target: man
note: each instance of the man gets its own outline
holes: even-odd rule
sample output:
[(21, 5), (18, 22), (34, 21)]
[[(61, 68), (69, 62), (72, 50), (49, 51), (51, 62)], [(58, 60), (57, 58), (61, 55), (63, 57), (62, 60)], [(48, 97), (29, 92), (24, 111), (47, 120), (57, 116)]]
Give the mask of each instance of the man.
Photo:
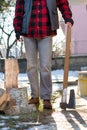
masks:
[[(69, 4), (67, 0), (17, 0), (16, 3), (15, 13), (14, 24), (15, 31), (17, 40), (21, 40), (20, 39), (21, 34), (24, 38), (25, 48), (26, 52), (27, 64), (27, 71), (28, 77), (30, 81), (31, 87), (31, 99), (29, 100), (29, 104), (35, 104), (39, 103), (39, 96), (42, 100), (43, 98), (43, 105), (44, 109), (52, 109), (51, 100), (52, 89), (51, 72), (51, 65), (52, 45), (52, 37), (56, 35), (56, 31), (59, 27), (58, 15), (57, 8), (60, 10), (65, 21), (69, 26), (70, 27), (72, 27), (73, 23), (72, 17), (72, 13), (69, 7)], [(39, 56), (39, 68), (38, 65), (38, 54)], [(39, 70), (40, 78), (38, 75), (38, 69)]]

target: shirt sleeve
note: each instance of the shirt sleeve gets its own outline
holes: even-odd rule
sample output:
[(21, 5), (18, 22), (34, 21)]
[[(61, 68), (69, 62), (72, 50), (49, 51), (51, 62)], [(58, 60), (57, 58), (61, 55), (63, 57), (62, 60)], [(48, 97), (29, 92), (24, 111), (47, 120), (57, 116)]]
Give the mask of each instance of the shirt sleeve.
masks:
[(22, 28), (22, 24), (24, 12), (24, 0), (16, 0), (15, 10), (15, 14), (13, 22), (13, 25), (16, 33), (19, 32), (21, 32)]
[(67, 22), (71, 22), (73, 24), (72, 16), (72, 12), (69, 6), (69, 2), (66, 0), (56, 0), (57, 6), (61, 13), (64, 20), (65, 20), (65, 24)]

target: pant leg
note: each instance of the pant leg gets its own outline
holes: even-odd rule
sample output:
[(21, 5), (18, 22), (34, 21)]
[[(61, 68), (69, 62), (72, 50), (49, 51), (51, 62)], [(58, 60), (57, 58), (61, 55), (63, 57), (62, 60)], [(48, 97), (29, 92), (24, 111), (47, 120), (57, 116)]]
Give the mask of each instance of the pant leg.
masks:
[(26, 53), (27, 63), (27, 72), (28, 76), (31, 86), (31, 96), (35, 98), (35, 97), (39, 97), (39, 87), (38, 78), (38, 74), (37, 67), (38, 69), (37, 56), (37, 43), (35, 39), (31, 38), (24, 38), (25, 46)]
[(46, 99), (50, 100), (52, 93), (52, 88), (51, 73), (51, 63), (52, 49), (52, 38), (51, 37), (47, 37), (47, 38), (40, 39), (38, 42), (39, 57), (40, 59), (40, 95), (42, 99)]

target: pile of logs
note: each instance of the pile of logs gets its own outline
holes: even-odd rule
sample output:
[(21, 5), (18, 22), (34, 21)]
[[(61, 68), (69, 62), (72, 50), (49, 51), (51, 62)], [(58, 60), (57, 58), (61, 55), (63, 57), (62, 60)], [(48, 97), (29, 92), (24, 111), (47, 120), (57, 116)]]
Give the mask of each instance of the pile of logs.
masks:
[(32, 104), (33, 105), (29, 105), (28, 102), (28, 98), (27, 89), (26, 87), (18, 88), (18, 79), (19, 69), (17, 59), (5, 59), (5, 67), (4, 82), (4, 87), (2, 90), (0, 87), (0, 111), (3, 111), (5, 114), (12, 115), (27, 113), (32, 111), (36, 111), (36, 106)]

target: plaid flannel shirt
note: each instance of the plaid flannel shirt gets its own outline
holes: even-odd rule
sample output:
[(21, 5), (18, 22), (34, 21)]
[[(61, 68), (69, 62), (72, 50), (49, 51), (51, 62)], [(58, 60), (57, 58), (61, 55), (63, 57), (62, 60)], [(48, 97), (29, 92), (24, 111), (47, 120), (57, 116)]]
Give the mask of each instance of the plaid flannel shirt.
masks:
[[(25, 34), (22, 34), (23, 36), (37, 38), (43, 38), (47, 36), (52, 36), (56, 35), (56, 30), (53, 30), (51, 29), (50, 20), (47, 7), (46, 4), (46, 0), (33, 0), (33, 3), (31, 17), (30, 22), (28, 30), (28, 34), (24, 35)], [(19, 33), (22, 27), (22, 23), (24, 11), (24, 0), (17, 0), (16, 5), (15, 13), (14, 24), (15, 29), (16, 33), (18, 31)], [(61, 12), (63, 17), (67, 23), (67, 19), (70, 19), (72, 15), (71, 10), (70, 12), (69, 6), (67, 0), (56, 0), (57, 6)]]

